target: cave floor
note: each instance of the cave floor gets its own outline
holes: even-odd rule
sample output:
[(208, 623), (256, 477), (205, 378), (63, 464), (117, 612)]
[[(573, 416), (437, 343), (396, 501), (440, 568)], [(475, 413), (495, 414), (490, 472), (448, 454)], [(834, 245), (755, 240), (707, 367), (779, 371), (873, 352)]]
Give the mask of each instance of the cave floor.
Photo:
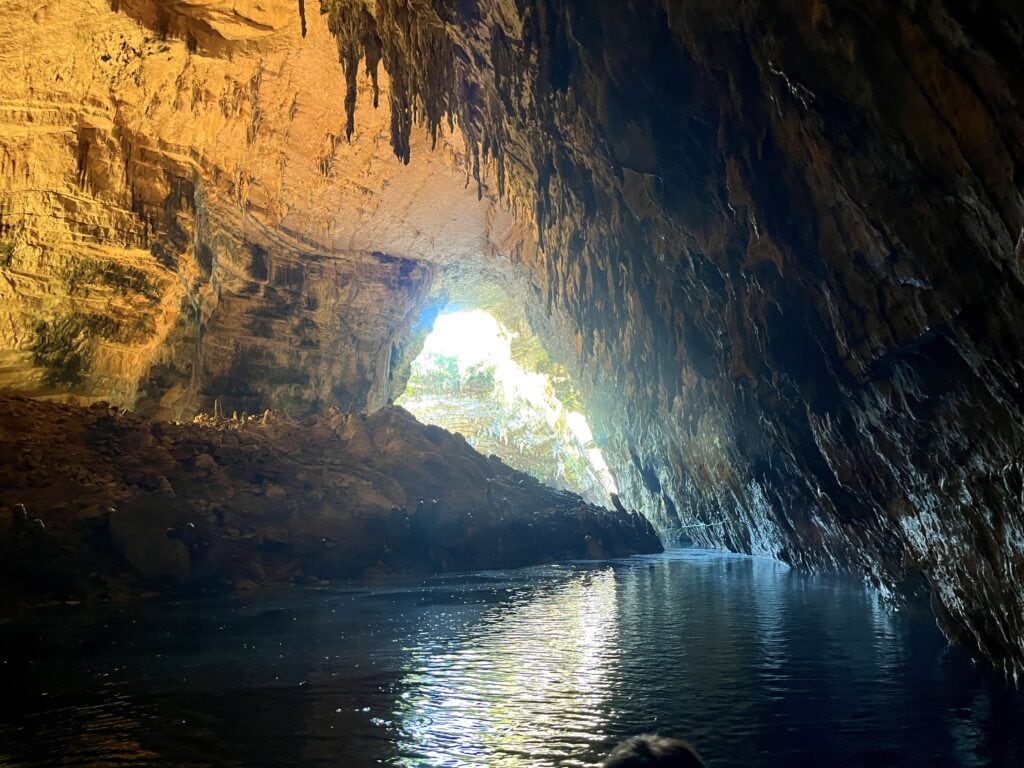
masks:
[(107, 606), (58, 607), (25, 621), (0, 626), (0, 767), (66, 764), (313, 765), (578, 766), (594, 762), (621, 737), (647, 729), (684, 736), (695, 743), (712, 766), (1024, 765), (1024, 696), (944, 642), (926, 605), (913, 604), (895, 613), (852, 578), (804, 575), (771, 561), (692, 549), (626, 559), (385, 581), (342, 589), (263, 592), (251, 596), (143, 604), (130, 609)]

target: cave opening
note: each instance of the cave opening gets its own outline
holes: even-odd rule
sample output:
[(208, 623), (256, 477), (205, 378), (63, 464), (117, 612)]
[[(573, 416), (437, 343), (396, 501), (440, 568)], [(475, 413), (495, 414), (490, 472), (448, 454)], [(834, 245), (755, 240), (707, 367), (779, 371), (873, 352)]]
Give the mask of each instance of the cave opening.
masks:
[(457, 309), (439, 314), (411, 367), (407, 388), (395, 402), (423, 422), (462, 434), (480, 453), (496, 455), (509, 466), (529, 474), (548, 485), (577, 493), (592, 504), (608, 505), (610, 494), (618, 492), (616, 482), (585, 416), (580, 393), (563, 367), (551, 360), (541, 343), (524, 322), (510, 327), (483, 309)]

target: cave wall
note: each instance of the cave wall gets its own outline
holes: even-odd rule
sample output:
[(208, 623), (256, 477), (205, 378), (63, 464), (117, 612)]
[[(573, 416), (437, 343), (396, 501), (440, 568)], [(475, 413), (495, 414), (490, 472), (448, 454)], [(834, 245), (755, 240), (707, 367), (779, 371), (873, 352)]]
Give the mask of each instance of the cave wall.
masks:
[(368, 8), (356, 0), (324, 0), (344, 61), (369, 51), (403, 87), (391, 91), (395, 154), (408, 159), (409, 126), (421, 121), (431, 130), (453, 116), (466, 136), (478, 175), (533, 227), (540, 249), (521, 265), (540, 293), (539, 332), (576, 341), (566, 357), (587, 388), (590, 414), (628, 499), (668, 530), (679, 528), (700, 543), (776, 557), (798, 565), (855, 568), (887, 590), (911, 573), (923, 573), (944, 629), (975, 652), (1018, 672), (1024, 660), (1022, 433), (1021, 345), (1024, 127), (1019, 101), (1024, 70), (1024, 9), (1014, 2), (642, 2), (378, 0)]
[(181, 2), (73, 0), (62, 4), (7, 3), (0, 25), (0, 276), (0, 390), (77, 402), (102, 399), (163, 417), (186, 418), (220, 400), (226, 413), (281, 408), (297, 413), (321, 411), (329, 405), (358, 410), (380, 408), (389, 400), (393, 367), (428, 295), (441, 294), (452, 266), (491, 253), (493, 240), (516, 240), (511, 218), (488, 198), (482, 200), (460, 165), (464, 142), (454, 130), (435, 145), (426, 136), (415, 137), (416, 161), (404, 166), (391, 152), (389, 111), (372, 109), (376, 91), (387, 100), (389, 78), (356, 77), (361, 122), (346, 140), (345, 77), (325, 21), (316, 11), (301, 19), (294, 2)]

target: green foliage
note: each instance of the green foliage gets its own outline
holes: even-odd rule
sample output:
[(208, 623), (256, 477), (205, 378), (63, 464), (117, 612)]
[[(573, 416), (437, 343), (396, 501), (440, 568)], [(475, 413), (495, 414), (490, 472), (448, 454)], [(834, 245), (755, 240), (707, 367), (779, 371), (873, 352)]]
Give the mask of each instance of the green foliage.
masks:
[[(422, 420), (462, 433), (472, 445), (485, 454), (495, 453), (509, 464), (547, 483), (585, 494), (592, 500), (602, 501), (606, 495), (601, 479), (573, 434), (566, 417), (569, 412), (584, 412), (581, 394), (562, 366), (551, 361), (540, 342), (525, 329), (512, 339), (510, 360), (529, 374), (541, 374), (547, 377), (543, 402), (533, 401), (532, 384), (521, 380), (510, 370), (508, 381), (501, 381), (506, 368), (489, 361), (461, 368), (457, 357), (425, 353), (412, 362), (407, 387), (399, 402)], [(553, 425), (548, 420), (553, 413), (560, 414)]]
[(581, 395), (578, 389), (562, 369), (560, 375), (552, 375), (550, 382), (554, 395), (568, 412), (582, 412), (584, 409)]
[(461, 381), (461, 389), (466, 389), (485, 394), (489, 394), (494, 391), (495, 383), (495, 366), (490, 364), (480, 363), (470, 368)]
[(438, 355), (430, 355), (425, 359), (414, 361), (412, 374), (404, 397), (409, 398), (414, 387), (422, 392), (439, 394), (457, 392), (469, 392), (488, 397), (493, 392), (495, 385), (495, 365), (487, 363), (479, 363), (464, 371), (460, 368), (458, 359), (454, 356)]
[(453, 356), (435, 356), (434, 363), (445, 379), (449, 379), (457, 381), (459, 378), (459, 368), (457, 358)]
[(461, 385), (459, 368), (457, 358), (452, 356), (430, 355), (425, 359), (417, 359), (413, 365), (413, 375), (410, 381), (417, 378), (426, 392), (448, 392), (457, 391)]

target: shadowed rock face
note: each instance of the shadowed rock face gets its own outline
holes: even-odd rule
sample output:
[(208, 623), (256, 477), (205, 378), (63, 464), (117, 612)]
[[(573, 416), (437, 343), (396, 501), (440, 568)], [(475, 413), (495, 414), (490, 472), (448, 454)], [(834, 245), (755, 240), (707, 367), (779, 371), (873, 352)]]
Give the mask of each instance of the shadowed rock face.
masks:
[[(855, 568), (888, 590), (910, 573), (923, 573), (947, 634), (1009, 671), (1024, 671), (1024, 493), (1021, 311), (1024, 307), (1024, 117), (1024, 9), (1017, 3), (765, 1), (701, 2), (582, 0), (322, 0), (323, 17), (306, 12), (307, 38), (294, 4), (269, 2), (273, 24), (243, 3), (123, 3), (116, 14), (105, 3), (76, 0), (74, 20), (32, 17), (34, 6), (16, 4), (1, 23), (72, 50), (72, 26), (109, 25), (147, 41), (113, 76), (91, 63), (75, 76), (43, 57), (31, 91), (3, 97), (17, 112), (4, 130), (2, 296), (11, 340), (0, 372), (6, 385), (37, 394), (119, 397), (159, 413), (183, 412), (221, 396), (231, 407), (378, 407), (399, 388), (420, 307), (458, 292), (459, 276), (500, 275), (553, 355), (574, 372), (586, 394), (588, 415), (629, 505), (704, 544), (774, 556), (802, 566)], [(74, 228), (101, 195), (66, 189), (33, 207), (17, 202), (58, 179), (69, 187), (78, 173), (95, 180), (91, 190), (128, 180), (100, 219), (124, 234), (117, 275), (69, 273), (107, 236)], [(388, 142), (413, 178), (422, 180), (418, 218), (397, 214), (381, 175)], [(19, 87), (27, 38), (12, 31), (13, 48), (0, 52), (5, 88)], [(147, 318), (145, 339), (118, 337), (96, 305), (119, 307), (124, 320)], [(59, 129), (40, 133), (42, 94), (64, 94)], [(76, 234), (47, 239), (32, 227), (50, 215)], [(454, 207), (472, 226), (418, 228)], [(380, 72), (380, 110), (373, 111), (374, 82), (356, 69), (368, 63)], [(463, 151), (479, 188), (451, 161)], [(430, 151), (434, 136), (453, 142), (447, 155)], [(22, 184), (25, 167), (57, 169)], [(297, 329), (322, 351), (285, 340)], [(301, 133), (284, 130), (293, 102)], [(468, 245), (445, 257), (445, 238)], [(164, 267), (160, 243), (178, 244)], [(364, 195), (346, 197), (362, 172)]]
[(369, 19), (362, 27), (332, 23), (344, 61), (360, 46), (379, 47), (391, 76), (395, 153), (407, 160), (410, 116), (422, 114), (430, 128), (454, 113), (474, 156), (491, 158), (490, 176), (532, 220), (543, 256), (526, 267), (545, 291), (548, 308), (576, 329), (575, 363), (590, 396), (591, 416), (607, 439), (626, 495), (666, 529), (681, 525), (695, 541), (807, 564), (858, 568), (879, 584), (892, 585), (910, 567), (925, 573), (943, 626), (971, 648), (1018, 672), (1024, 659), (1022, 437), (1021, 345), (1024, 124), (1020, 117), (1024, 12), (1017, 3), (707, 2), (375, 2), (372, 17), (354, 15), (361, 2), (324, 0), (332, 19)]
[(0, 397), (0, 605), (17, 605), (40, 599), (124, 597), (145, 586), (215, 590), (319, 581), (358, 576), (511, 567), (568, 559), (614, 557), (663, 549), (653, 528), (641, 515), (609, 511), (589, 504), (575, 494), (555, 490), (471, 448), (462, 437), (418, 422), (403, 409), (385, 408), (371, 415), (337, 413), (299, 422), (273, 413), (244, 420), (204, 416), (187, 425), (156, 422), (97, 403), (87, 409)]

